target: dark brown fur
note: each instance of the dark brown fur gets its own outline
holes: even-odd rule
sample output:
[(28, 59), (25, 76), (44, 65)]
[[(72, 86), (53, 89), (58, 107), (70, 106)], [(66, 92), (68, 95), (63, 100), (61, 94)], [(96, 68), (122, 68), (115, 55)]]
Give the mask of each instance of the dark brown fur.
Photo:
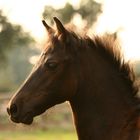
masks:
[(82, 37), (66, 29), (58, 19), (54, 18), (56, 24), (57, 30), (54, 30), (43, 21), (43, 23), (49, 34), (49, 40), (45, 47), (37, 64), (36, 64), (27, 80), (13, 97), (9, 103), (8, 112), (14, 122), (19, 122), (27, 124), (31, 124), (33, 120), (33, 117), (39, 115), (51, 107), (65, 101), (69, 101), (73, 112), (74, 120), (79, 140), (139, 140), (139, 116), (140, 108), (139, 110), (140, 100), (137, 96), (138, 88), (135, 82), (135, 77), (132, 69), (128, 63), (124, 59), (116, 40), (110, 36), (94, 36), (92, 39), (87, 36)]

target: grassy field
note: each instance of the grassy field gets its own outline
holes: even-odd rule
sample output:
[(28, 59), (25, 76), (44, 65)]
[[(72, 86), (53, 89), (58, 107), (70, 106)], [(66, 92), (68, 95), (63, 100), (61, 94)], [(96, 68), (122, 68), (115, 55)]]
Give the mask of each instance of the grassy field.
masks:
[(26, 132), (16, 131), (0, 131), (0, 140), (77, 140), (77, 136), (76, 136), (75, 132), (71, 131), (59, 130), (51, 130), (47, 131), (34, 131), (28, 132), (24, 131)]

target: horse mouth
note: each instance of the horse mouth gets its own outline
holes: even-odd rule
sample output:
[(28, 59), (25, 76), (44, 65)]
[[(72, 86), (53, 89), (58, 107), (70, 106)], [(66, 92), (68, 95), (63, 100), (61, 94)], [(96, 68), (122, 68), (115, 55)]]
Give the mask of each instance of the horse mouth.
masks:
[(11, 115), (11, 120), (16, 123), (22, 123), (28, 125), (32, 124), (33, 120), (33, 118), (31, 114), (29, 113), (28, 113), (23, 117), (19, 117), (21, 118), (12, 117)]

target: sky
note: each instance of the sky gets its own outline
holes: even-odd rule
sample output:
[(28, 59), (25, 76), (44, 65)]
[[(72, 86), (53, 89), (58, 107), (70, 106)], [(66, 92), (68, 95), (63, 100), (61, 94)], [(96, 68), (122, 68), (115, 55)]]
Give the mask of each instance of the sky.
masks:
[(140, 59), (140, 34), (139, 36), (140, 30), (140, 1), (138, 0), (104, 0), (104, 5), (103, 10), (104, 10), (103, 14), (99, 17), (98, 22), (97, 28), (96, 28), (98, 33), (106, 31), (112, 31), (119, 30), (119, 36), (121, 40), (123, 48), (122, 48), (124, 52), (126, 59), (128, 60), (132, 59), (133, 61), (138, 60)]
[[(4, 13), (9, 16), (10, 21), (12, 21), (14, 23), (21, 24), (25, 29), (26, 30), (32, 33), (32, 35), (39, 39), (41, 39), (43, 35), (44, 31), (44, 27), (43, 27), (41, 22), (42, 18), (42, 13), (45, 5), (51, 5), (56, 8), (59, 8), (64, 6), (66, 2), (66, 0), (31, 0), (0, 0), (0, 9), (3, 9)], [(79, 2), (79, 0), (68, 0), (68, 2), (72, 3), (76, 3), (75, 4)]]
[[(96, 25), (96, 29), (94, 25), (94, 31), (98, 34), (102, 34), (107, 31), (109, 32), (113, 32), (117, 30), (119, 30), (119, 37), (121, 41), (122, 45), (122, 49), (124, 53), (126, 59), (129, 60), (135, 61), (140, 59), (140, 34), (139, 36), (140, 30), (140, 7), (139, 9), (140, 1), (138, 0), (97, 0), (103, 4), (103, 13), (99, 16)], [(64, 6), (67, 0), (60, 0), (59, 1), (53, 0), (41, 0), (37, 1), (33, 0), (0, 0), (0, 9), (3, 9), (5, 14), (8, 15), (9, 18), (13, 23), (20, 24), (24, 27), (25, 30), (31, 32), (31, 33), (36, 39), (41, 41), (43, 38), (45, 32), (41, 22), (42, 17), (42, 13), (45, 5), (51, 5), (55, 7), (55, 8), (59, 8)], [(78, 5), (78, 4), (80, 0), (68, 0), (71, 3), (75, 6)]]

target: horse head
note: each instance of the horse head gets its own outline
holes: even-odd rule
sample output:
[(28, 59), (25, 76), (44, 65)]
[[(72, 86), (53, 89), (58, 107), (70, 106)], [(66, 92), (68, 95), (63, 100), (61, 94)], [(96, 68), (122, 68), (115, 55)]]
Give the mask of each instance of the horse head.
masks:
[(71, 56), (71, 55), (68, 50), (70, 50), (71, 44), (71, 37), (69, 33), (60, 21), (60, 20), (55, 17), (54, 16), (54, 21), (56, 25), (56, 31), (52, 28), (43, 20), (43, 24), (48, 32), (49, 40), (46, 45), (42, 52), (38, 61), (33, 68), (29, 76), (20, 88), (12, 98), (9, 103), (7, 110), (9, 115), (10, 115), (12, 121), (19, 123), (31, 124), (33, 120), (34, 117), (44, 112), (49, 108), (55, 105), (71, 99), (74, 94), (76, 93), (78, 80), (77, 82), (76, 67), (75, 59)]

